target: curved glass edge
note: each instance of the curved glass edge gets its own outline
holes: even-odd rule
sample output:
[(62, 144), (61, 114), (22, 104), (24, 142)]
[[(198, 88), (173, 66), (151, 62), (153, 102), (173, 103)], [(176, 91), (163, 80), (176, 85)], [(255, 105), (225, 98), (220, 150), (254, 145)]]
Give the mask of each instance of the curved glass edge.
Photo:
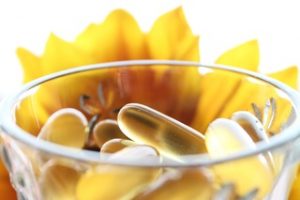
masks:
[[(12, 95), (6, 98), (1, 102), (0, 109), (0, 128), (2, 129), (2, 133), (6, 134), (24, 144), (41, 151), (59, 156), (75, 159), (87, 162), (103, 163), (107, 164), (135, 166), (154, 167), (171, 167), (204, 166), (217, 164), (250, 156), (274, 149), (274, 148), (278, 148), (300, 137), (300, 118), (298, 117), (300, 113), (300, 95), (297, 91), (278, 81), (261, 74), (242, 69), (226, 66), (213, 64), (211, 65), (205, 65), (197, 62), (174, 60), (133, 60), (129, 61), (122, 61), (96, 64), (77, 67), (44, 76), (24, 85), (23, 87)], [(267, 83), (284, 92), (291, 100), (292, 106), (296, 108), (295, 113), (297, 117), (295, 121), (280, 134), (272, 137), (268, 143), (262, 142), (257, 143), (257, 148), (244, 150), (219, 159), (211, 159), (204, 155), (193, 155), (181, 156), (180, 159), (184, 162), (176, 162), (169, 160), (160, 161), (160, 160), (148, 162), (146, 161), (140, 162), (125, 160), (112, 161), (108, 159), (110, 154), (107, 154), (100, 157), (98, 153), (85, 150), (78, 150), (66, 147), (46, 141), (42, 141), (36, 142), (36, 138), (16, 125), (14, 121), (14, 112), (16, 104), (21, 96), (27, 91), (38, 85), (51, 80), (68, 75), (88, 71), (107, 68), (125, 67), (132, 66), (137, 66), (141, 65), (162, 65), (187, 66), (204, 67), (204, 68), (224, 70), (249, 76)]]

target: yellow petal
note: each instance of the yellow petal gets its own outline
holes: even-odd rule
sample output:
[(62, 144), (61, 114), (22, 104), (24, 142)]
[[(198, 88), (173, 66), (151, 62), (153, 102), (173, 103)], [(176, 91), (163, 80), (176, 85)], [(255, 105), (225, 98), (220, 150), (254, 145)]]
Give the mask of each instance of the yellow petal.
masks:
[(34, 95), (26, 97), (17, 107), (16, 112), (16, 121), (18, 125), (19, 126), (26, 131), (34, 135), (37, 135), (42, 125), (41, 121), (45, 122), (49, 115), (46, 113), (44, 108), (42, 108), (40, 103), (37, 99), (35, 95)]
[(46, 45), (44, 53), (42, 57), (43, 74), (48, 74), (54, 72), (59, 71), (73, 67), (75, 67), (83, 65), (95, 63), (91, 56), (87, 54), (83, 51), (77, 47), (61, 39), (53, 34), (51, 34)]
[[(27, 131), (35, 135), (37, 135), (41, 127), (47, 120), (50, 115), (56, 111), (62, 108), (68, 107), (72, 108), (81, 109), (79, 103), (80, 96), (84, 94), (90, 96), (92, 100), (92, 104), (95, 106), (99, 106), (99, 103), (97, 103), (97, 87), (100, 82), (108, 81), (104, 86), (104, 91), (110, 90), (115, 92), (115, 82), (113, 78), (114, 70), (108, 70), (111, 72), (104, 70), (96, 73), (87, 73), (79, 75), (74, 75), (70, 77), (66, 77), (51, 81), (43, 84), (36, 88), (35, 92), (30, 95), (23, 100), (17, 108), (16, 113), (16, 117), (18, 125)], [(114, 98), (114, 102), (113, 106), (119, 107), (123, 103), (119, 103), (125, 99), (119, 98), (118, 96)]]
[(243, 79), (241, 83), (239, 88), (233, 94), (231, 98), (227, 103), (223, 110), (219, 115), (219, 117), (228, 117), (234, 112), (242, 110), (247, 111), (253, 111), (251, 104), (254, 103), (261, 109), (263, 109), (268, 99), (274, 98), (276, 102), (276, 112), (278, 113), (274, 119), (272, 125), (268, 131), (268, 132), (277, 133), (281, 130), (281, 128), (288, 119), (292, 111), (292, 107), (288, 101), (280, 96), (273, 86), (268, 85), (263, 83), (256, 82), (252, 82), (247, 79)]
[(174, 59), (185, 60), (199, 61), (200, 60), (199, 45), (199, 36), (189, 35), (189, 36), (184, 38), (178, 45), (176, 49), (175, 48), (176, 52), (174, 54)]
[(17, 55), (20, 61), (23, 68), (23, 80), (24, 82), (28, 82), (41, 76), (42, 75), (42, 71), (40, 58), (30, 52), (26, 49), (22, 48), (18, 48), (17, 51)]
[(200, 91), (200, 96), (198, 104), (196, 110), (197, 110), (192, 125), (194, 128), (203, 132), (205, 131), (209, 123), (216, 118), (219, 117), (223, 110), (226, 109), (228, 103), (236, 91), (240, 87), (241, 81), (241, 77), (235, 74), (227, 72), (219, 71), (213, 71), (212, 73), (208, 73), (203, 76), (198, 87)]
[[(288, 101), (282, 98), (278, 93), (272, 86), (265, 84), (261, 82), (253, 82), (248, 79), (244, 79), (241, 83), (239, 88), (236, 90), (230, 100), (226, 105), (226, 106), (220, 114), (221, 117), (226, 117), (230, 116), (234, 112), (240, 110), (252, 110), (251, 105), (253, 102), (261, 108), (263, 108), (265, 104), (268, 99), (273, 98), (276, 100), (277, 108), (277, 114), (271, 127), (268, 131), (276, 133), (280, 130), (282, 125), (286, 122), (292, 111), (292, 108)], [(273, 78), (277, 79), (288, 84), (289, 86), (293, 87), (297, 87), (298, 72), (296, 67), (291, 67), (268, 75)]]
[(232, 66), (239, 67), (254, 71), (258, 71), (257, 70), (259, 63), (259, 49), (257, 40), (252, 40), (236, 47), (226, 52), (217, 59), (216, 63), (219, 64), (227, 65)]
[(198, 68), (194, 67), (190, 67), (184, 66), (181, 68), (177, 68), (174, 66), (170, 66), (168, 70), (166, 71), (161, 84), (169, 85), (171, 89), (172, 87), (170, 94), (166, 94), (165, 99), (168, 99), (167, 105), (172, 106), (170, 103), (171, 102), (175, 103), (174, 107), (170, 109), (169, 115), (175, 118), (188, 125), (190, 125), (196, 113), (196, 109), (197, 103), (201, 97), (200, 96), (201, 90), (198, 88), (201, 84), (202, 77), (200, 73)]
[(123, 10), (115, 10), (107, 16), (104, 22), (98, 25), (91, 25), (81, 34), (76, 38), (75, 44), (86, 51), (94, 57), (98, 62), (113, 61), (118, 60), (139, 59), (143, 59), (147, 58), (147, 52), (146, 47), (145, 36), (140, 29), (136, 21), (130, 14)]
[(291, 120), (289, 118), (294, 114), (294, 110), (292, 106), (289, 101), (290, 100), (282, 99), (280, 96), (278, 97), (274, 95), (277, 105), (277, 112), (278, 114), (276, 115), (274, 120), (269, 130), (271, 132), (276, 134), (277, 133), (281, 133), (279, 132), (283, 130), (282, 129), (286, 128), (286, 123), (291, 123), (287, 121)]
[(199, 61), (198, 38), (193, 35), (191, 30), (185, 18), (183, 11), (181, 7), (180, 7), (163, 15), (156, 20), (151, 30), (148, 35), (148, 40), (150, 57), (154, 59), (173, 59), (192, 60)]
[[(270, 98), (269, 96), (264, 93), (271, 89), (271, 88), (267, 87), (264, 85), (256, 85), (255, 83), (249, 82), (250, 81), (248, 79), (240, 80), (239, 87), (238, 87), (234, 90), (232, 90), (232, 94), (231, 94), (229, 99), (228, 100), (224, 105), (224, 107), (220, 113), (219, 112), (219, 117), (229, 117), (234, 112), (242, 110), (246, 111), (251, 110), (251, 103), (256, 103), (260, 105), (264, 105), (267, 99)], [(256, 102), (259, 100), (253, 97), (255, 96), (260, 97), (259, 102)]]
[(95, 46), (92, 44), (91, 43), (92, 40), (94, 44), (96, 42), (94, 41), (98, 38), (96, 37), (100, 38), (100, 36), (96, 34), (99, 28), (101, 26), (93, 23), (91, 23), (78, 35), (74, 42), (75, 45), (82, 49), (86, 51), (87, 51), (91, 50), (89, 49)]
[(274, 73), (268, 74), (269, 76), (282, 82), (296, 89), (298, 88), (298, 70), (297, 66), (293, 66), (291, 67), (290, 67), (280, 71)]
[[(193, 127), (201, 131), (205, 130), (210, 122), (217, 117), (222, 116), (221, 113), (224, 113), (224, 109), (226, 110), (229, 102), (239, 88), (241, 84), (242, 77), (233, 73), (222, 71), (217, 71), (217, 70), (212, 73), (205, 74), (202, 79), (200, 86), (200, 91), (201, 97), (198, 104), (197, 113), (192, 124)], [(258, 67), (259, 55), (258, 44), (256, 40), (253, 40), (232, 49), (226, 52), (221, 56), (217, 59), (216, 63), (219, 64), (227, 65), (244, 68), (250, 70), (256, 71)], [(244, 101), (240, 99), (237, 103), (239, 103)], [(219, 95), (221, 90), (223, 95)], [(218, 97), (217, 101), (213, 100)], [(232, 104), (233, 108), (236, 104)], [(229, 113), (227, 117), (233, 113)]]

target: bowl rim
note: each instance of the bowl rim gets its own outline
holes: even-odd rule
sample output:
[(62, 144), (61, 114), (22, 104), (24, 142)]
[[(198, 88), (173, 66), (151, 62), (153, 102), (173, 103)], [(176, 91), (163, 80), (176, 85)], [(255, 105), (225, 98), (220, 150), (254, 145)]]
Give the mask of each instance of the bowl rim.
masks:
[[(7, 135), (13, 138), (29, 147), (49, 154), (87, 162), (92, 162), (105, 164), (124, 165), (142, 167), (182, 167), (203, 166), (212, 165), (243, 158), (269, 151), (282, 146), (300, 137), (300, 93), (281, 82), (262, 74), (239, 68), (215, 64), (202, 64), (198, 62), (177, 60), (129, 60), (127, 61), (120, 61), (94, 64), (76, 67), (43, 76), (24, 85), (20, 89), (3, 99), (0, 108), (0, 127), (2, 134)], [(20, 98), (29, 90), (41, 84), (54, 79), (73, 74), (101, 69), (126, 67), (135, 66), (144, 66), (147, 65), (159, 65), (182, 66), (200, 67), (204, 68), (222, 70), (237, 73), (251, 77), (269, 84), (282, 91), (291, 101), (292, 105), (295, 109), (296, 120), (280, 134), (272, 137), (268, 142), (258, 142), (255, 149), (246, 149), (220, 158), (212, 159), (204, 155), (188, 155), (179, 157), (182, 162), (176, 162), (172, 160), (149, 160), (149, 162), (145, 159), (134, 161), (130, 159), (114, 160), (109, 159), (110, 154), (103, 154), (99, 157), (99, 153), (86, 150), (80, 150), (66, 147), (43, 140), (39, 140), (35, 137), (18, 126), (15, 122), (14, 113)]]

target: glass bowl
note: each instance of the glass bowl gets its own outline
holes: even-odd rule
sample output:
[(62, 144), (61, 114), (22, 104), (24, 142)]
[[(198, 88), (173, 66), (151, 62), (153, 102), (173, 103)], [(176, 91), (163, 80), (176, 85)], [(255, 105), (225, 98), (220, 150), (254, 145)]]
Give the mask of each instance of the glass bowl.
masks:
[[(295, 166), (299, 152), (295, 146), (299, 143), (300, 133), (299, 110), (300, 97), (298, 93), (280, 82), (260, 74), (240, 69), (219, 65), (207, 66), (195, 62), (163, 60), (134, 60), (99, 64), (80, 67), (45, 76), (31, 82), (2, 102), (0, 118), (2, 137), (1, 153), (3, 161), (10, 173), (11, 181), (18, 194), (19, 199), (169, 199), (177, 198), (184, 199), (236, 199), (244, 197), (250, 199), (283, 199), (287, 197), (295, 171)], [(98, 152), (99, 148), (85, 143), (85, 150), (54, 143), (41, 136), (53, 117), (53, 113), (66, 108), (79, 111), (86, 120), (86, 130), (87, 138), (91, 137), (90, 132), (97, 121), (116, 120), (122, 132), (130, 132), (125, 135), (132, 139), (130, 135), (137, 126), (141, 126), (133, 139), (136, 143), (128, 145), (120, 150)], [(130, 123), (137, 119), (140, 123), (130, 129)], [(136, 109), (134, 114), (126, 114), (127, 109)], [(69, 135), (70, 141), (77, 137), (74, 129), (74, 137)], [(112, 139), (119, 136), (108, 136)], [(240, 135), (241, 131), (247, 135)], [(151, 131), (146, 131), (149, 126)]]

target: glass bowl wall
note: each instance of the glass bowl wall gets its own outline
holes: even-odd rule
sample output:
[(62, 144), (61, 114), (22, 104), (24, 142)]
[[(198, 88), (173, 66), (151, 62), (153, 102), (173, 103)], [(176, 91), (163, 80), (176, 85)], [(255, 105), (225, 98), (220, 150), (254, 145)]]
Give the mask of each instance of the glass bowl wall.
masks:
[[(222, 186), (234, 184), (240, 196), (258, 190), (256, 198), (286, 198), (293, 175), (294, 159), (293, 149), (300, 137), (299, 106), (300, 98), (295, 91), (276, 81), (261, 75), (246, 71), (222, 66), (207, 66), (192, 62), (147, 60), (145, 61), (130, 61), (110, 63), (81, 67), (47, 76), (29, 83), (18, 92), (5, 100), (1, 106), (2, 150), (2, 157), (10, 173), (12, 183), (17, 191), (20, 199), (58, 199), (68, 197), (80, 199), (107, 199), (158, 198), (157, 194), (164, 194), (164, 187), (174, 190), (169, 197), (181, 195), (187, 199), (192, 195), (202, 199), (211, 198), (222, 190)], [(255, 138), (256, 148), (245, 148), (238, 152), (214, 160), (206, 154), (198, 155), (182, 155), (175, 159), (143, 158), (138, 156), (132, 159), (125, 157), (114, 159), (108, 154), (99, 155), (99, 152), (69, 148), (35, 138), (51, 114), (62, 108), (74, 108), (80, 110), (90, 120), (93, 116), (87, 112), (82, 105), (83, 96), (88, 97), (88, 104), (98, 109), (101, 119), (117, 119), (117, 111), (126, 103), (140, 103), (157, 110), (203, 133), (211, 122), (218, 118), (231, 118), (232, 114), (239, 111), (248, 111), (257, 116), (263, 113), (267, 102), (273, 102), (273, 119), (266, 131), (271, 138), (264, 141)], [(272, 155), (273, 162), (271, 170), (261, 174), (255, 165), (251, 166), (252, 160)], [(176, 173), (180, 178), (171, 178), (166, 186), (164, 185), (153, 194), (145, 193), (167, 173)], [(217, 174), (220, 170), (230, 171), (229, 177), (223, 179)], [(201, 189), (194, 189), (195, 184), (201, 185)], [(247, 181), (242, 185), (243, 180), (251, 180), (248, 188)], [(181, 191), (175, 188), (181, 186)]]

